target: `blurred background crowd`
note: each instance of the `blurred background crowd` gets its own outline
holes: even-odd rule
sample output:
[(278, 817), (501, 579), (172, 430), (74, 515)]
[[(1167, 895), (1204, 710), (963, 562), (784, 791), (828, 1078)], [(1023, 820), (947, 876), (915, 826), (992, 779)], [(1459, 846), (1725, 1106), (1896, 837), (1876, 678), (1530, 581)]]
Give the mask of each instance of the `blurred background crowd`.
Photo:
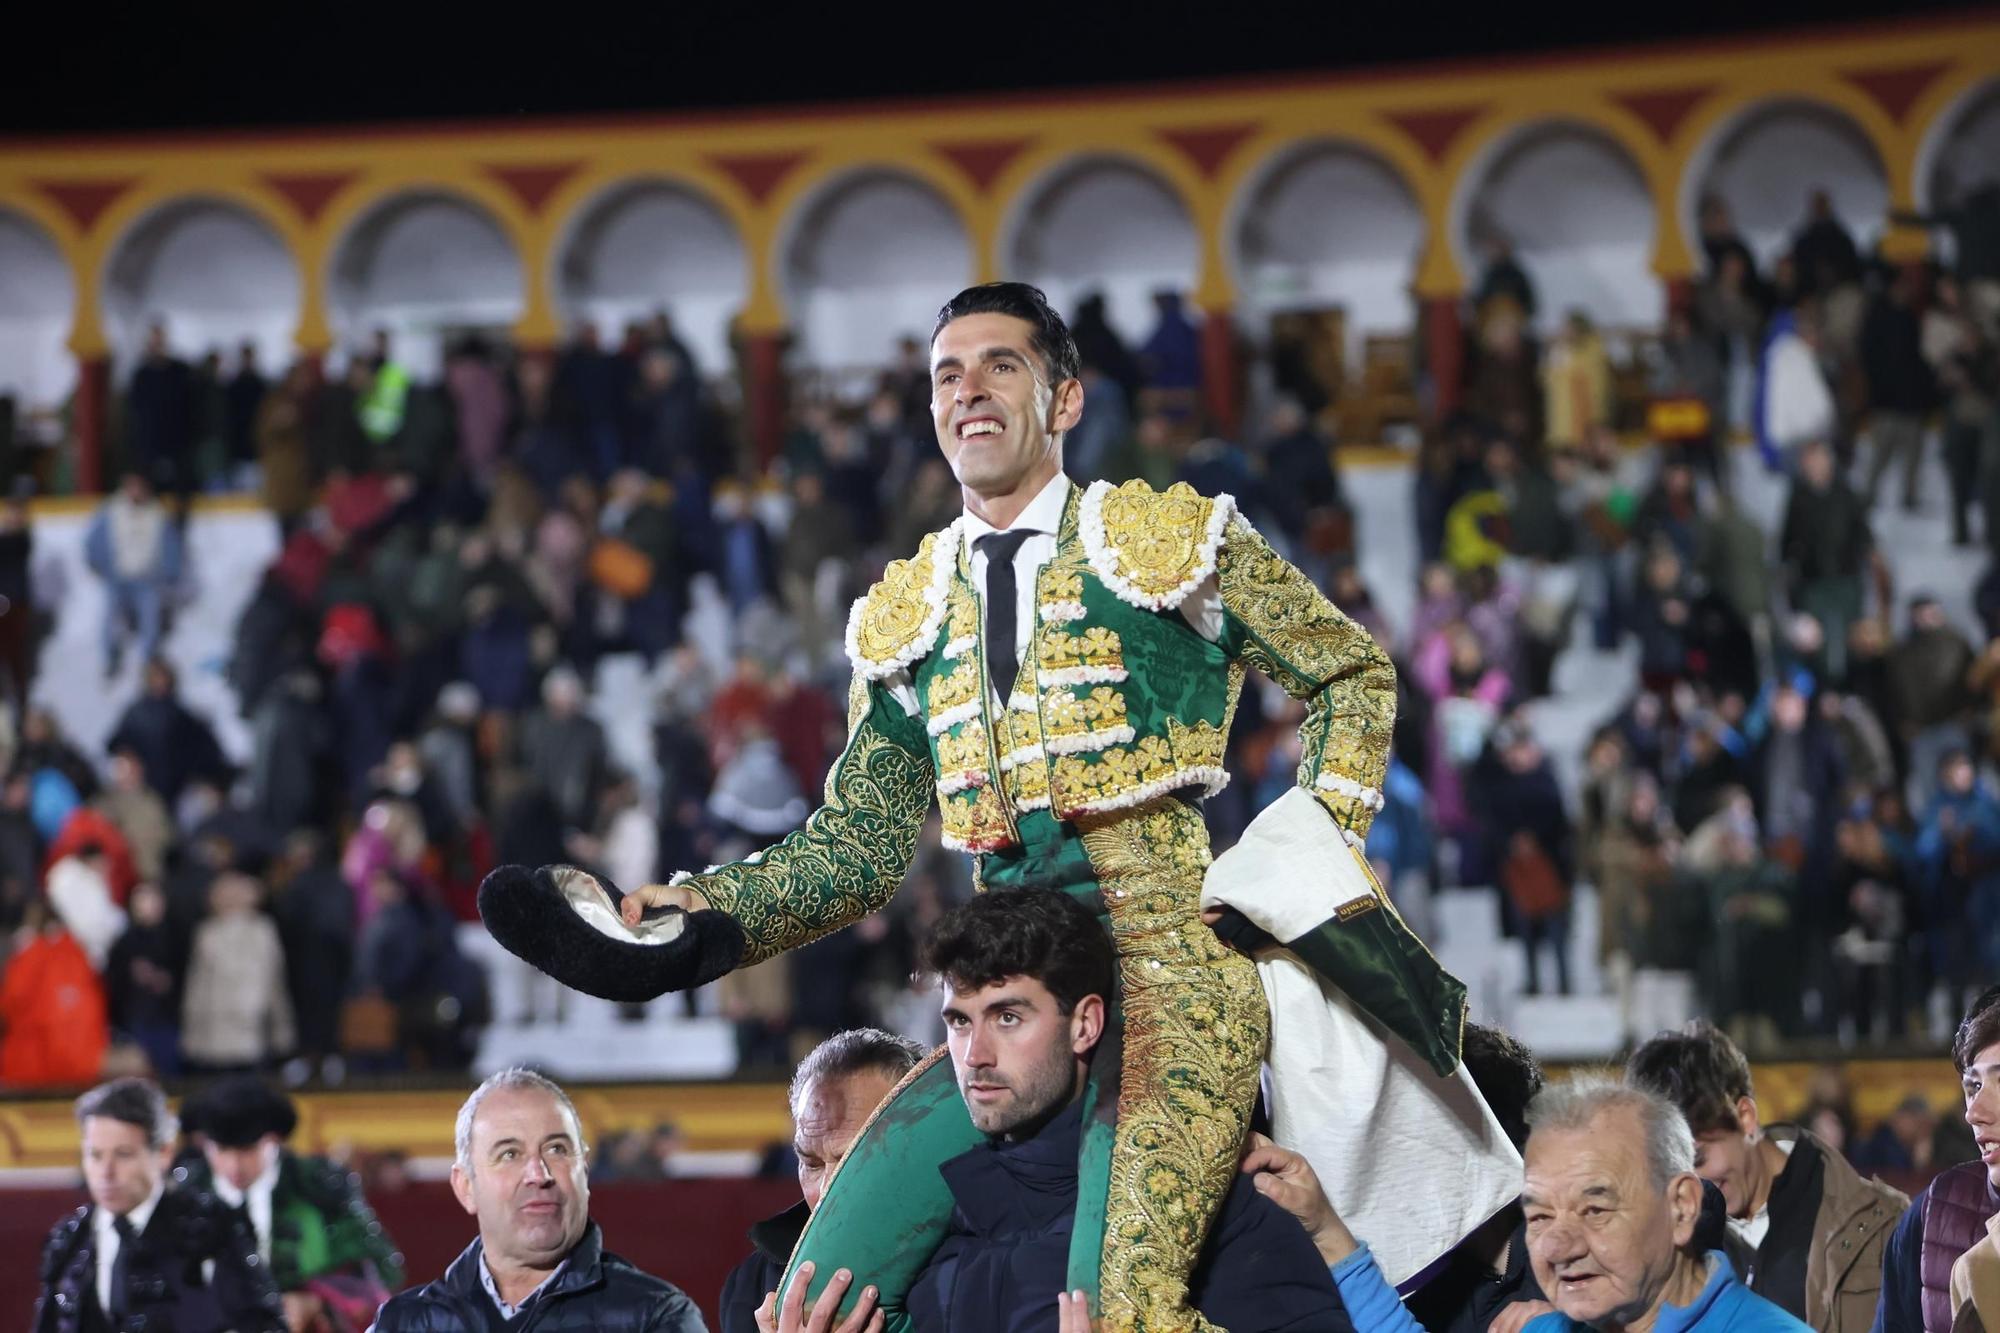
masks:
[[(475, 336), (451, 344), (438, 379), (413, 377), (384, 333), (326, 382), (301, 365), (269, 378), (250, 349), (185, 361), (159, 328), (120, 398), (117, 488), (91, 516), (84, 551), (105, 592), (100, 660), (49, 661), (17, 615), (4, 654), (12, 695), (0, 805), (0, 918), (11, 944), (0, 986), (0, 1083), (82, 1082), (110, 1058), (169, 1074), (288, 1066), (295, 1076), (465, 1067), (486, 1025), (536, 1021), (564, 998), (529, 987), (502, 1013), (486, 965), (463, 947), (480, 878), (496, 863), (580, 862), (628, 885), (742, 855), (801, 825), (844, 735), (846, 608), (883, 566), (956, 515), (960, 500), (932, 437), (924, 344), (913, 334), (857, 397), (799, 377), (780, 454), (750, 468), (728, 367), (701, 365), (664, 312), (607, 333), (586, 323), (555, 357), (517, 357)], [(1128, 345), (1088, 296), (1074, 310), (1089, 407), (1065, 449), (1071, 475), (1222, 491), (1395, 655), (1402, 685), (1394, 764), (1368, 853), (1420, 929), (1450, 938), (1438, 891), (1475, 888), (1524, 954), (1526, 992), (1570, 992), (1587, 973), (1637, 1031), (1649, 974), (1691, 978), (1695, 1007), (1764, 1053), (1810, 1037), (1889, 1045), (1931, 1036), (2000, 965), (1999, 576), (1991, 557), (2000, 487), (1995, 234), (1968, 229), (1953, 267), (1889, 264), (1863, 252), (1818, 198), (1778, 263), (1760, 271), (1717, 201), (1705, 208), (1706, 273), (1624, 365), (1579, 312), (1546, 340), (1531, 335), (1537, 288), (1498, 237), (1465, 314), (1457, 409), (1422, 437), (1408, 471), (1340, 438), (1342, 390), (1282, 351), (1255, 371), (1274, 387), (1246, 430), (1219, 435), (1197, 405), (1198, 332), (1175, 293), (1159, 293), (1155, 331)], [(928, 1036), (936, 1021), (909, 986), (912, 931), (970, 889), (968, 865), (930, 837), (893, 908), (857, 929), (724, 981), (688, 1005), (729, 1019), (741, 1069), (779, 1072), (817, 1035), (869, 1022)], [(187, 536), (191, 495), (249, 488), (269, 513), (275, 548), (218, 667), (251, 739), (247, 761), (227, 760), (212, 718), (187, 705), (160, 646), (201, 575)], [(1298, 705), (1253, 680), (1231, 737), (1231, 786), (1207, 806), (1220, 846), (1293, 780)], [(140, 660), (144, 685), (97, 752), (83, 752), (33, 699), (38, 672), (116, 674)], [(1963, 579), (1949, 601), (1904, 576), (1880, 519), (1917, 514)], [(1575, 661), (1624, 673), (1586, 693), (1613, 705), (1555, 743), (1541, 711)], [(16, 502), (0, 545), (0, 593), (32, 606), (33, 528)], [(1413, 543), (1415, 587), (1388, 597), (1363, 579), (1357, 546)], [(635, 658), (645, 686), (608, 712), (592, 682), (615, 657)], [(1394, 535), (1353, 494), (1407, 487), (1415, 532)], [(1582, 960), (1571, 928), (1580, 886), (1595, 899), (1594, 960)]]

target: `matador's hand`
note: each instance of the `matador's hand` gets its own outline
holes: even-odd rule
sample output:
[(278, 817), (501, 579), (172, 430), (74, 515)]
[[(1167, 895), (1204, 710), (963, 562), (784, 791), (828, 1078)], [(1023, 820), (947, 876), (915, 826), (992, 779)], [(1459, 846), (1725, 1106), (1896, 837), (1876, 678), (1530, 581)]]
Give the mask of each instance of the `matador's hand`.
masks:
[(699, 892), (685, 885), (651, 884), (625, 894), (620, 905), (621, 916), (628, 926), (638, 926), (645, 911), (660, 907), (677, 907), (690, 912), (706, 909), (709, 905)]

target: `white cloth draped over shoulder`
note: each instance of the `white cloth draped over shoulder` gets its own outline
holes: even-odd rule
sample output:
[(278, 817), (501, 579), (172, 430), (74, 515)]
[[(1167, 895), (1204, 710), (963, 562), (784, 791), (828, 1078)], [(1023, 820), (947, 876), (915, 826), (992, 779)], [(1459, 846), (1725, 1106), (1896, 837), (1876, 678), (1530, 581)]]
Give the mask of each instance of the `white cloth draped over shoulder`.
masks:
[[(1272, 1036), (1265, 1077), (1274, 1140), (1306, 1156), (1349, 1229), (1370, 1247), (1391, 1284), (1408, 1282), (1519, 1195), (1522, 1161), (1462, 1064), (1448, 1079), (1437, 1076), (1427, 1061), (1289, 951), (1280, 947), (1262, 950), (1256, 960), (1271, 1012)], [(1217, 858), (1206, 875), (1203, 906), (1231, 906), (1278, 940), (1295, 940), (1333, 919), (1343, 904), (1377, 893), (1372, 877), (1318, 802), (1306, 790), (1293, 787), (1254, 820), (1237, 845)]]

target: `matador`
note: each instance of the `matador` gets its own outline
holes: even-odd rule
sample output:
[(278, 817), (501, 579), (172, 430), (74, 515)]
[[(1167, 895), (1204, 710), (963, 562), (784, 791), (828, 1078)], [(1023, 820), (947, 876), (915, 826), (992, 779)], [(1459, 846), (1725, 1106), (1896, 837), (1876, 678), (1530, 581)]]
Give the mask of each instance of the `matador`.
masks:
[[(1367, 1206), (1342, 1180), (1368, 1177), (1385, 1116), (1399, 1155), (1426, 1141), (1413, 1123), (1430, 1113), (1456, 1161), (1423, 1163), (1374, 1205), (1439, 1227), (1433, 1258), (1511, 1197), (1519, 1167), (1457, 1064), (1466, 994), (1405, 926), (1369, 871), (1360, 847), (1381, 796), (1394, 716), (1395, 671), (1386, 653), (1255, 531), (1230, 498), (1133, 482), (1076, 487), (1062, 472), (1062, 440), (1085, 408), (1077, 349), (1066, 326), (1035, 287), (999, 282), (967, 289), (940, 310), (931, 355), (935, 432), (964, 492), (964, 513), (899, 561), (853, 607), (845, 642), (853, 670), (847, 743), (825, 780), (825, 802), (801, 829), (756, 856), (624, 896), (623, 921), (643, 929), (642, 909), (688, 909), (671, 944), (735, 958), (641, 964), (678, 985), (769, 958), (851, 924), (884, 906), (902, 883), (933, 801), (947, 846), (970, 853), (982, 892), (1048, 885), (1078, 897), (1101, 916), (1118, 950), (1120, 992), (1088, 1085), (1069, 1286), (1090, 1292), (1105, 1329), (1160, 1333), (1209, 1327), (1187, 1304), (1187, 1276), (1238, 1162), (1277, 1024), (1296, 1028), (1286, 1061), (1304, 1091), (1269, 1088), (1275, 1105), (1342, 1140), (1315, 1161), (1350, 1221)], [(837, 1171), (787, 1270), (813, 1259), (817, 1286), (843, 1266), (876, 1285), (895, 1329), (902, 1295), (944, 1232), (951, 1201), (934, 1167), (978, 1142), (946, 1061), (932, 1057), (881, 1106)], [(1304, 705), (1297, 787), (1253, 822), (1240, 847), (1214, 864), (1199, 801), (1227, 783), (1224, 746), (1246, 672), (1254, 668)], [(1431, 1088), (1411, 1094), (1340, 1053), (1388, 1047)], [(502, 941), (572, 984), (599, 964), (552, 960), (548, 930), (521, 946), (487, 915)], [(1344, 1018), (1341, 1033), (1298, 1022), (1310, 1008)], [(1216, 882), (1234, 856), (1237, 887)], [(1204, 895), (1225, 921), (1204, 921)]]

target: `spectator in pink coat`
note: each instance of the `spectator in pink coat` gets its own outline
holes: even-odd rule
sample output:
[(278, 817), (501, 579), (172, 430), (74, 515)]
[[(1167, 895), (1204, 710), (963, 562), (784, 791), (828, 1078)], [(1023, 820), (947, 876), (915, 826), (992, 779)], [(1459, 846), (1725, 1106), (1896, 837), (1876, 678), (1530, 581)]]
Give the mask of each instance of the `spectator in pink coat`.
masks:
[(484, 341), (475, 336), (466, 338), (454, 350), (445, 371), (446, 386), (454, 405), (461, 461), (483, 489), (489, 488), (504, 445), (509, 414), (508, 392)]
[(1474, 832), (1478, 823), (1468, 808), (1463, 791), (1463, 774), (1478, 758), (1513, 689), (1505, 673), (1490, 663), (1478, 636), (1463, 622), (1455, 622), (1420, 647), (1412, 667), (1416, 683), (1432, 703), (1429, 786), (1438, 828), (1446, 837), (1461, 838)]

